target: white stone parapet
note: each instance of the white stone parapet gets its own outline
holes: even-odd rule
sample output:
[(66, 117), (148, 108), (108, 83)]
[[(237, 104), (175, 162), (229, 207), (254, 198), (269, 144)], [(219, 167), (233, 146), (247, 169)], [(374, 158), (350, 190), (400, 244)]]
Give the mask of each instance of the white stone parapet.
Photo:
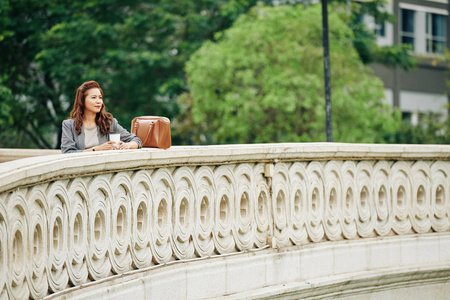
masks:
[(20, 149), (4, 148), (0, 148), (0, 163), (31, 157), (42, 156), (46, 155), (61, 154), (60, 150), (38, 149)]
[(103, 280), (132, 271), (169, 263), (266, 248), (281, 248), (334, 241), (359, 241), (372, 238), (450, 233), (450, 146), (436, 145), (384, 145), (316, 143), (312, 144), (273, 144), (173, 147), (167, 150), (148, 149), (53, 155), (21, 159), (0, 164), (0, 298), (20, 299), (49, 297), (89, 283)]

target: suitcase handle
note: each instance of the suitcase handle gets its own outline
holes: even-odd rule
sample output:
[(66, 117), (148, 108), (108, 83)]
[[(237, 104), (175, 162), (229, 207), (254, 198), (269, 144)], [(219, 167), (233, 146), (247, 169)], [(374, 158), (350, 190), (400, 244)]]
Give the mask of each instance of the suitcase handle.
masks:
[[(147, 143), (147, 139), (148, 140), (150, 136), (150, 132), (152, 128), (155, 123), (154, 121), (152, 122), (150, 122), (150, 127), (149, 125), (148, 131), (146, 135), (147, 136), (145, 141), (143, 141), (143, 145)], [(135, 126), (135, 130), (136, 134), (138, 132), (139, 124), (139, 120), (136, 120), (135, 123), (134, 128)]]

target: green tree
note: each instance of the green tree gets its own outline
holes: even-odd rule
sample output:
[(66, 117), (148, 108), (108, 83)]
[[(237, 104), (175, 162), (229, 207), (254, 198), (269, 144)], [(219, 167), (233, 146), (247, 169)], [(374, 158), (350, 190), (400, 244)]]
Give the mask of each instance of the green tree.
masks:
[[(38, 147), (43, 148), (58, 147), (62, 120), (68, 116), (76, 89), (83, 81), (93, 79), (99, 81), (105, 91), (107, 108), (126, 126), (134, 116), (147, 114), (164, 115), (172, 118), (179, 113), (178, 95), (186, 91), (184, 66), (190, 55), (200, 47), (205, 40), (220, 40), (222, 35), (214, 33), (230, 27), (236, 18), (255, 5), (257, 0), (106, 0), (67, 1), (57, 0), (1, 0), (0, 5), (0, 147)], [(378, 51), (363, 51), (376, 48), (373, 35), (363, 26), (351, 26), (353, 32), (352, 43), (361, 45), (358, 50), (367, 63), (384, 56)], [(352, 14), (362, 11), (375, 16), (379, 20), (388, 17), (379, 9), (384, 2), (377, 0), (371, 3), (351, 3)], [(389, 63), (401, 64), (405, 62), (402, 51), (392, 51), (383, 58)], [(280, 3), (284, 1), (263, 0), (266, 5)], [(174, 135), (174, 143), (181, 143), (180, 137)], [(184, 126), (189, 119), (177, 123)], [(300, 2), (296, 0), (285, 0), (289, 3)], [(202, 130), (200, 126), (192, 130)]]
[[(349, 26), (353, 33), (352, 42), (361, 59), (364, 64), (368, 64), (376, 62), (392, 67), (399, 67), (407, 70), (415, 67), (415, 59), (410, 54), (410, 45), (399, 44), (388, 46), (378, 46), (375, 33), (373, 29), (368, 28), (362, 20), (363, 15), (371, 17), (376, 24), (382, 24), (386, 22), (393, 23), (397, 21), (394, 15), (388, 12), (385, 6), (388, 5), (388, 0), (382, 0), (358, 1), (350, 0), (328, 0), (329, 9), (334, 9), (337, 4), (346, 9), (340, 10), (341, 16)], [(309, 0), (275, 0), (269, 2), (275, 4), (291, 4), (289, 5), (303, 4), (307, 5), (313, 2)]]
[(417, 144), (450, 144), (450, 118), (443, 120), (441, 114), (433, 112), (422, 113), (418, 124), (412, 124), (410, 120), (404, 120), (398, 131), (391, 133), (385, 135), (385, 140), (390, 143)]
[[(183, 95), (180, 100), (186, 112), (181, 118), (185, 124), (183, 135), (194, 135), (192, 142), (203, 143), (302, 142), (325, 141), (325, 117), (323, 85), (323, 59), (321, 17), (320, 5), (308, 6), (297, 5), (272, 7), (258, 6), (239, 18), (231, 28), (219, 34), (222, 38), (217, 42), (206, 42), (188, 61), (186, 68), (190, 92)], [(341, 18), (338, 13), (330, 12), (330, 44), (334, 140), (341, 142), (382, 142), (384, 133), (397, 130), (399, 123), (399, 115), (391, 113), (390, 108), (382, 104), (383, 94), (383, 84), (360, 59), (352, 44), (353, 32)], [(188, 114), (192, 114), (192, 121), (188, 122)], [(194, 128), (202, 128), (201, 133)]]
[(43, 148), (58, 147), (59, 138), (55, 133), (61, 132), (61, 121), (68, 117), (77, 87), (85, 80), (98, 80), (105, 92), (105, 101), (109, 110), (126, 126), (134, 116), (151, 114), (172, 117), (178, 113), (177, 96), (186, 89), (183, 68), (187, 59), (204, 41), (212, 38), (214, 33), (230, 26), (237, 17), (255, 4), (257, 0), (176, 0), (157, 0), (149, 1), (127, 0), (99, 0), (77, 1), (49, 0), (1, 0), (0, 8), (0, 147), (38, 147)]

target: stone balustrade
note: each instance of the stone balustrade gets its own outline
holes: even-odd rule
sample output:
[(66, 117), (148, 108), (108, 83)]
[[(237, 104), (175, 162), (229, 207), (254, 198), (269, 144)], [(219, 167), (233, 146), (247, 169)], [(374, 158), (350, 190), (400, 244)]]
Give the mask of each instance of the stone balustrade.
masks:
[(31, 157), (43, 156), (46, 155), (61, 154), (61, 150), (39, 149), (18, 149), (4, 148), (0, 148), (0, 163), (20, 159)]
[(279, 248), (333, 241), (419, 234), (446, 233), (450, 231), (450, 146), (319, 144), (281, 144), (190, 147), (173, 147), (168, 150), (149, 149), (57, 155), (28, 158), (0, 164), (0, 298), (21, 299), (50, 297), (68, 289), (136, 270), (173, 262), (266, 248)]

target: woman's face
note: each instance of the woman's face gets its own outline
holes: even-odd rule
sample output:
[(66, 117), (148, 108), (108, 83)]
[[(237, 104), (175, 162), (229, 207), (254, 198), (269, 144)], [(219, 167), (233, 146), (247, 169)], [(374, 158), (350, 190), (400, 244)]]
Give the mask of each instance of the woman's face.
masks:
[(103, 104), (103, 100), (102, 95), (99, 89), (97, 88), (91, 88), (93, 89), (89, 89), (86, 93), (85, 102), (85, 108), (86, 112), (96, 113), (95, 114), (100, 112)]

